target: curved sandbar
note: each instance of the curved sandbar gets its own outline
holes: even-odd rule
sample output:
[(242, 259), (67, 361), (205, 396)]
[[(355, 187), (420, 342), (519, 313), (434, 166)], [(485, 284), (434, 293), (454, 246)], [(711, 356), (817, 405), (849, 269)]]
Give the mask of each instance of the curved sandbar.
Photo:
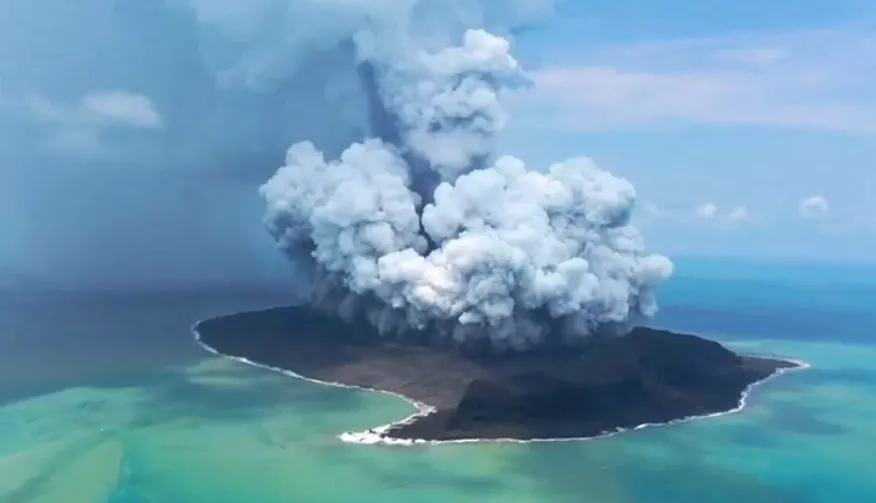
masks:
[(777, 373), (805, 366), (802, 362), (736, 354), (716, 342), (699, 337), (642, 327), (635, 328), (630, 334), (593, 345), (583, 352), (535, 353), (499, 357), (465, 356), (452, 349), (387, 343), (366, 326), (356, 326), (297, 307), (280, 307), (216, 317), (199, 322), (193, 328), (200, 343), (215, 353), (328, 384), (384, 391), (410, 400), (420, 412), (402, 421), (360, 433), (343, 434), (345, 440), (367, 443), (414, 443), (422, 441), (518, 440), (590, 438), (653, 424), (660, 424), (740, 410), (751, 386)]

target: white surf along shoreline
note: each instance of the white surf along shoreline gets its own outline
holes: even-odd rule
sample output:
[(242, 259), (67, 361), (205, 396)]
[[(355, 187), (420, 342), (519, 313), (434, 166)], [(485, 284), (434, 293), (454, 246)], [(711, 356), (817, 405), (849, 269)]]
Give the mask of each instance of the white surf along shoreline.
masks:
[[(787, 372), (810, 368), (811, 364), (801, 360), (771, 355), (746, 354), (743, 356), (771, 358), (790, 362), (797, 366), (777, 370), (765, 378), (751, 383), (742, 392), (737, 407), (726, 411), (685, 417), (662, 423), (645, 423), (629, 428), (621, 428), (589, 437), (543, 438), (522, 439), (508, 438), (479, 438), (444, 440), (408, 439), (391, 437), (387, 433), (395, 427), (409, 424), (436, 411), (436, 408), (396, 392), (375, 388), (328, 381), (324, 381), (305, 376), (292, 371), (255, 362), (243, 357), (227, 355), (210, 346), (201, 340), (201, 335), (198, 329), (200, 324), (217, 317), (210, 317), (197, 321), (192, 325), (191, 330), (197, 343), (207, 351), (218, 356), (313, 383), (342, 388), (381, 393), (398, 398), (410, 404), (415, 408), (415, 412), (403, 419), (358, 432), (349, 431), (339, 434), (338, 438), (342, 441), (355, 444), (404, 446), (452, 444), (485, 442), (494, 443), (518, 443), (584, 441), (610, 437), (626, 431), (634, 431), (646, 428), (682, 424), (693, 420), (719, 417), (740, 412), (745, 408), (748, 397), (755, 387)], [(232, 316), (249, 312), (255, 312), (285, 306), (272, 306), (260, 309), (233, 312), (219, 317)]]

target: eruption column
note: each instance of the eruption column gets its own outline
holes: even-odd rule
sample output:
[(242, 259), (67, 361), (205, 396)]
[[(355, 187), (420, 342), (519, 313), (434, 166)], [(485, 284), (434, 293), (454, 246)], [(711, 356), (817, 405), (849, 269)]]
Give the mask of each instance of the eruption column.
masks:
[(295, 143), (288, 151), (285, 164), (260, 190), (268, 205), (265, 223), (281, 249), (309, 271), (310, 303), (343, 316), (367, 318), (387, 334), (405, 334), (411, 329), (428, 329), (441, 339), (463, 344), (479, 340), (497, 349), (523, 351), (548, 343), (570, 343), (598, 332), (626, 327), (631, 320), (656, 312), (654, 289), (671, 274), (672, 264), (663, 256), (645, 254), (641, 236), (629, 222), (636, 195), (633, 185), (602, 170), (587, 158), (574, 158), (539, 171), (528, 170), (516, 157), (492, 155), (494, 139), (508, 120), (500, 100), (501, 90), (524, 85), (526, 80), (505, 39), (479, 29), (465, 31), (461, 44), (427, 52), (411, 40), (412, 34), (397, 26), (358, 31), (353, 38), (359, 59), (361, 84), (369, 98), (372, 136), (348, 147), (337, 159), (327, 159), (311, 142)]

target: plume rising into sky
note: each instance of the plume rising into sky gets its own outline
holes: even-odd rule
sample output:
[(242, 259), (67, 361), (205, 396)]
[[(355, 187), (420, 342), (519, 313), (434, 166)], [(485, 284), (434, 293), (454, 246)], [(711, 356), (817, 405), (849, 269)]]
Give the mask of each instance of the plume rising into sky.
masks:
[[(290, 144), (308, 140), (330, 163), (352, 144), (376, 137), (396, 148), (416, 173), (412, 187), (427, 203), (444, 176), (429, 167), (426, 156), (459, 154), (461, 150), (445, 148), (449, 134), (399, 136), (398, 126), (420, 111), (383, 103), (386, 81), (435, 78), (419, 69), (381, 64), (402, 54), (435, 55), (450, 47), (464, 47), (466, 30), (481, 30), (510, 42), (531, 83), (506, 72), (496, 87), (506, 109), (493, 124), (471, 122), (469, 152), (498, 144), (476, 163), (481, 169), (508, 152), (539, 171), (562, 159), (587, 153), (611, 171), (635, 182), (641, 209), (633, 215), (654, 246), (677, 257), (711, 255), (783, 259), (872, 260), (873, 228), (873, 126), (872, 1), (838, 0), (826, 12), (818, 2), (786, 8), (778, 3), (752, 17), (750, 1), (687, 2), (631, 11), (614, 1), (484, 0), (4, 0), (0, 8), (0, 288), (165, 288), (288, 282), (287, 265), (257, 221), (265, 209), (257, 189), (278, 169)], [(817, 219), (804, 217), (797, 204), (812, 195), (830, 203)], [(395, 42), (368, 39), (367, 34), (408, 34)], [(714, 218), (698, 218), (697, 209), (710, 204), (718, 208)], [(451, 159), (441, 159), (442, 170), (460, 170)], [(484, 127), (506, 126), (497, 133)]]
[[(576, 339), (606, 328), (624, 327), (631, 319), (655, 312), (654, 288), (671, 274), (672, 264), (663, 256), (645, 254), (641, 235), (629, 224), (636, 197), (633, 185), (602, 170), (586, 157), (557, 163), (542, 171), (528, 169), (519, 158), (494, 155), (495, 138), (509, 120), (500, 100), (503, 91), (527, 84), (525, 73), (510, 52), (509, 35), (520, 22), (551, 2), (364, 2), (314, 1), (270, 2), (291, 18), (311, 9), (321, 11), (328, 28), (313, 27), (267, 44), (264, 50), (244, 51), (237, 63), (222, 72), (250, 85), (263, 86), (284, 73), (300, 71), (293, 62), (305, 60), (311, 48), (337, 47), (349, 52), (356, 85), (346, 88), (336, 107), (352, 107), (358, 99), (362, 136), (336, 156), (305, 140), (289, 147), (284, 165), (260, 190), (267, 203), (266, 223), (277, 244), (306, 275), (301, 278), (309, 302), (343, 316), (365, 316), (386, 333), (402, 333), (411, 328), (429, 328), (461, 344), (479, 338), (502, 350), (525, 350), (556, 338)], [(225, 29), (244, 29), (214, 18)]]

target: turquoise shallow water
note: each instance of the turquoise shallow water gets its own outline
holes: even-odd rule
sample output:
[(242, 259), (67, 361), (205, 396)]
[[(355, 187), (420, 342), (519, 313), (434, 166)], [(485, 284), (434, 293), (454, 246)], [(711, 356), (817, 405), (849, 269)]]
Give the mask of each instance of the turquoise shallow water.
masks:
[[(150, 311), (163, 321), (138, 324), (139, 335), (86, 364), (76, 364), (89, 353), (43, 355), (22, 343), (0, 345), (0, 363), (31, 361), (31, 365), (19, 367), (18, 380), (30, 392), (14, 394), (15, 382), (5, 373), (0, 392), (0, 503), (47, 503), (418, 502), (645, 502), (649, 503), (754, 502), (834, 503), (876, 501), (876, 346), (870, 342), (866, 301), (854, 298), (828, 331), (811, 323), (795, 326), (795, 319), (816, 318), (805, 294), (792, 303), (761, 291), (757, 309), (733, 307), (734, 293), (688, 296), (681, 278), (659, 323), (705, 330), (739, 350), (787, 355), (813, 363), (812, 369), (786, 374), (755, 389), (744, 412), (667, 427), (653, 428), (587, 442), (386, 447), (345, 444), (334, 438), (338, 432), (381, 424), (411, 412), (409, 405), (387, 396), (320, 386), (200, 353), (186, 332), (188, 321), (235, 304), (234, 299), (206, 299), (198, 293), (178, 297), (172, 306), (155, 301), (157, 294), (124, 301), (134, 313)], [(51, 319), (35, 322), (30, 310), (6, 311), (1, 328), (51, 329)], [(99, 316), (123, 316), (117, 307), (81, 320), (62, 318), (55, 330), (91, 324), (96, 333), (106, 326)], [(766, 338), (764, 327), (746, 333), (732, 321), (752, 315), (773, 326), (777, 334)], [(63, 367), (65, 355), (72, 371), (39, 378), (38, 361), (51, 361)], [(105, 347), (106, 334), (94, 333), (92, 346)], [(103, 307), (120, 301), (104, 298), (92, 302)], [(247, 303), (263, 303), (268, 298), (247, 297)], [(829, 288), (821, 285), (813, 296), (828, 294)], [(92, 337), (83, 327), (79, 344)], [(178, 330), (168, 325), (185, 322)]]

